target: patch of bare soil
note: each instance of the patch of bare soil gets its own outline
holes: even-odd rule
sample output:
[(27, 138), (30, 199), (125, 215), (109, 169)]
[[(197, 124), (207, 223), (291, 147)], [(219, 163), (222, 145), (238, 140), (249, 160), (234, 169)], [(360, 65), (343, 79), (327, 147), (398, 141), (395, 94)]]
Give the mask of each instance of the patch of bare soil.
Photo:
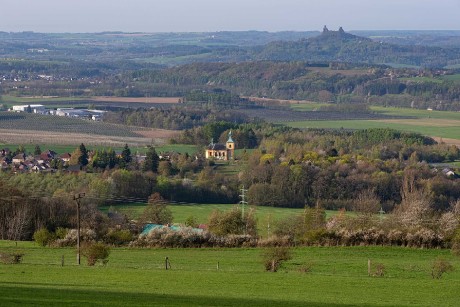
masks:
[(450, 145), (454, 145), (460, 148), (460, 140), (456, 139), (444, 138), (439, 137), (435, 137), (431, 136), (436, 142), (440, 143), (444, 143)]

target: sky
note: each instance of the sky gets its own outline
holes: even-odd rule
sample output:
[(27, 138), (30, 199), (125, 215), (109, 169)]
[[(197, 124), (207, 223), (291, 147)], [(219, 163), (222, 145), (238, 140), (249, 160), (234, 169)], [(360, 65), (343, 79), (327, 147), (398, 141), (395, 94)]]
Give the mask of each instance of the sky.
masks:
[(346, 30), (460, 30), (460, 0), (224, 0), (64, 0), (1, 0), (0, 11), (0, 31), (16, 32), (23, 31), (46, 32), (91, 32), (112, 31), (135, 32), (199, 32), (256, 30), (273, 32), (291, 30), (298, 31), (321, 30), (325, 24), (330, 29), (337, 29), (340, 25)]

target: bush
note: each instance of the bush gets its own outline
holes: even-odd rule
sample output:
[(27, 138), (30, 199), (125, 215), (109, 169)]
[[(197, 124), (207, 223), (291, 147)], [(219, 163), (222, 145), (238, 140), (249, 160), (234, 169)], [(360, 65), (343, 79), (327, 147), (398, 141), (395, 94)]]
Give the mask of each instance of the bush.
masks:
[(55, 240), (55, 238), (54, 234), (50, 232), (45, 228), (41, 228), (34, 233), (33, 236), (34, 241), (39, 244), (39, 245), (44, 247), (48, 245), (53, 241)]
[(455, 232), (451, 242), (452, 246), (451, 247), (451, 251), (454, 255), (459, 256), (460, 256), (460, 229), (458, 228)]
[(55, 232), (55, 235), (56, 239), (63, 239), (67, 236), (68, 230), (67, 228), (58, 227)]
[(283, 261), (286, 261), (291, 259), (291, 252), (289, 248), (288, 247), (284, 247), (280, 246), (282, 247), (274, 247), (266, 250), (262, 255), (263, 259), (263, 263), (266, 270), (267, 271), (277, 272)]
[(384, 264), (380, 263), (376, 263), (375, 266), (375, 270), (373, 276), (378, 277), (384, 277), (384, 276), (386, 273), (386, 269)]
[(234, 235), (220, 236), (214, 235), (206, 231), (198, 231), (189, 227), (183, 228), (179, 230), (174, 230), (167, 227), (152, 230), (146, 235), (140, 235), (138, 239), (130, 243), (130, 247), (183, 247), (187, 248), (202, 247), (254, 247), (258, 244), (256, 238), (248, 235)]
[(257, 233), (257, 224), (255, 218), (253, 209), (248, 210), (244, 217), (240, 208), (236, 207), (230, 210), (225, 212), (217, 211), (212, 212), (209, 218), (208, 227), (210, 232), (219, 236), (223, 236), (231, 234), (236, 235), (248, 234), (254, 237)]
[(172, 223), (173, 219), (172, 211), (169, 208), (163, 201), (162, 197), (157, 193), (153, 193), (149, 198), (148, 204), (145, 209), (140, 219), (140, 223), (150, 223), (159, 224), (163, 225)]
[(112, 229), (105, 235), (104, 240), (106, 243), (115, 245), (119, 245), (126, 244), (133, 240), (133, 234), (128, 230), (114, 230)]
[(24, 254), (20, 253), (10, 253), (0, 252), (0, 262), (4, 264), (17, 264), (21, 263)]
[(441, 258), (437, 258), (432, 264), (432, 270), (431, 275), (433, 279), (440, 279), (444, 273), (450, 272), (454, 270), (452, 264), (448, 261)]
[(199, 226), (199, 222), (198, 224), (196, 217), (195, 219), (195, 216), (192, 215), (188, 217), (187, 218), (185, 221), (185, 226), (190, 227), (197, 228)]
[(105, 244), (101, 243), (88, 243), (90, 244), (85, 244), (82, 249), (82, 255), (87, 258), (87, 262), (88, 266), (92, 266), (95, 265), (98, 260), (101, 260), (103, 264), (107, 263), (107, 259), (110, 253), (110, 249)]
[(302, 273), (310, 273), (312, 269), (314, 264), (313, 262), (308, 262), (310, 263), (305, 264), (300, 267), (298, 271)]
[[(75, 229), (69, 229), (71, 230), (67, 230), (65, 237), (62, 239), (57, 239), (54, 244), (60, 247), (64, 247), (75, 246), (77, 242), (77, 230)], [(81, 229), (80, 233), (80, 237), (81, 241), (83, 241), (90, 242), (95, 240), (96, 238), (96, 234), (94, 230), (90, 229)]]

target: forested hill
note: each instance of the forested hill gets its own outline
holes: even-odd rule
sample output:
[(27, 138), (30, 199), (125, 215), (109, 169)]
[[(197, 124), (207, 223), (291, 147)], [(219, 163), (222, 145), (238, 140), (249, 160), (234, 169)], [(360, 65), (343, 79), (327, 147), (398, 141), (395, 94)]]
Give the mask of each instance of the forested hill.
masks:
[(409, 46), (397, 45), (371, 40), (371, 39), (350, 34), (345, 32), (341, 27), (339, 31), (330, 31), (326, 29), (319, 36), (308, 38), (293, 42), (280, 41), (270, 43), (262, 47), (254, 49), (254, 58), (258, 60), (289, 61), (308, 61), (312, 62), (331, 61), (355, 63), (386, 64), (392, 64), (416, 66), (437, 67), (443, 67), (460, 61), (460, 49), (451, 47), (445, 48), (425, 46)]

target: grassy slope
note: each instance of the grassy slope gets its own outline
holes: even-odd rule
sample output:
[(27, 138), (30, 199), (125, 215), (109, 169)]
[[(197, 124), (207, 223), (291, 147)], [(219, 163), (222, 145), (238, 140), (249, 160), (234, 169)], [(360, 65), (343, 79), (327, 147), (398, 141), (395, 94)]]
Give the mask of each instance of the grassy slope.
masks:
[[(174, 218), (173, 223), (184, 223), (189, 216), (194, 216), (198, 223), (207, 224), (209, 215), (215, 210), (225, 211), (232, 209), (234, 205), (230, 204), (172, 204), (170, 207)], [(302, 213), (304, 209), (298, 208), (287, 208), (265, 207), (256, 207), (256, 217), (260, 236), (266, 236), (268, 231), (269, 224), (273, 231), (273, 226), (276, 221), (282, 220), (291, 216)], [(138, 218), (142, 213), (146, 205), (143, 203), (133, 203), (131, 204), (123, 204), (112, 206), (112, 210), (119, 212), (124, 213), (133, 218)], [(327, 218), (338, 213), (337, 211), (326, 211)], [(108, 212), (110, 206), (104, 206), (99, 209), (104, 212)], [(249, 211), (249, 206), (244, 209)], [(354, 214), (351, 212), (347, 212), (347, 214)]]
[[(81, 305), (120, 306), (127, 305), (202, 306), (364, 306), (457, 306), (460, 281), (460, 271), (446, 274), (442, 280), (432, 280), (430, 276), (430, 262), (441, 255), (458, 267), (460, 263), (444, 250), (417, 250), (401, 248), (367, 247), (340, 248), (298, 248), (294, 250), (293, 257), (278, 273), (263, 272), (259, 249), (129, 249), (119, 248), (113, 249), (107, 267), (75, 267), (75, 253), (73, 249), (56, 249), (35, 247), (32, 243), (19, 242), (19, 247), (14, 247), (14, 243), (2, 241), (0, 245), (1, 250), (17, 250), (25, 253), (23, 265), (0, 265), (0, 302), (2, 306), (19, 305), (39, 305), (58, 306)], [(386, 266), (387, 273), (384, 278), (367, 277), (367, 262), (369, 258)], [(312, 263), (312, 271), (307, 274), (299, 272), (299, 268), (308, 263)], [(172, 270), (165, 271), (163, 267), (165, 256), (171, 260)], [(60, 267), (61, 255), (65, 255), (66, 266)], [(220, 265), (220, 271), (216, 270), (217, 261)]]

